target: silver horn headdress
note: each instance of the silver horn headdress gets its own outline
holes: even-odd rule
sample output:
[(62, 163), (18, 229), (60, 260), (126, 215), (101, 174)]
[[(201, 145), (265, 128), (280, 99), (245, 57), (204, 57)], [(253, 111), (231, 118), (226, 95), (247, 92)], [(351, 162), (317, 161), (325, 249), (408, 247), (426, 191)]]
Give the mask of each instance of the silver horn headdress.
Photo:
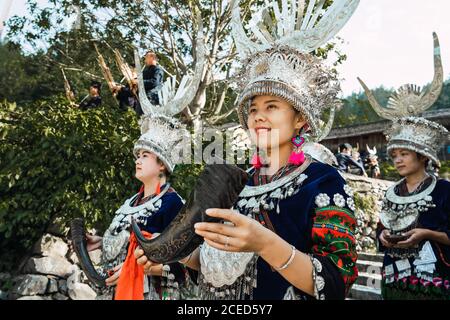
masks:
[(378, 158), (377, 154), (377, 150), (375, 145), (372, 150), (368, 145), (366, 145), (366, 149), (368, 153), (368, 158), (371, 159), (376, 159)]
[(389, 99), (387, 107), (381, 107), (374, 95), (360, 78), (358, 78), (375, 112), (381, 117), (393, 121), (392, 126), (385, 132), (388, 142), (387, 150), (389, 154), (394, 148), (402, 148), (414, 151), (427, 157), (433, 161), (438, 166), (440, 166), (437, 152), (448, 137), (448, 131), (441, 125), (418, 116), (432, 106), (438, 98), (441, 92), (443, 84), (443, 70), (439, 40), (437, 34), (433, 32), (434, 52), (434, 64), (435, 72), (433, 81), (428, 88), (421, 89), (417, 85), (409, 84), (400, 87)]
[[(319, 121), (323, 110), (341, 104), (337, 97), (340, 91), (340, 86), (335, 74), (322, 65), (322, 61), (310, 54), (337, 34), (350, 18), (359, 4), (359, 0), (335, 0), (329, 8), (323, 9), (325, 0), (310, 0), (304, 15), (305, 0), (283, 0), (281, 10), (278, 5), (278, 1), (266, 2), (265, 7), (253, 16), (249, 23), (249, 28), (257, 42), (252, 41), (244, 30), (240, 16), (239, 1), (235, 0), (233, 4), (232, 21), (232, 32), (238, 51), (242, 57), (244, 67), (238, 78), (243, 89), (239, 97), (239, 106), (238, 113), (241, 125), (247, 129), (248, 101), (256, 95), (270, 95), (277, 96), (289, 102), (293, 107), (304, 115), (311, 129), (312, 135), (319, 136)], [(275, 24), (272, 17), (276, 20)]]
[[(179, 121), (173, 117), (181, 112), (191, 103), (195, 96), (202, 78), (206, 52), (201, 24), (199, 21), (199, 31), (197, 37), (196, 46), (197, 50), (196, 55), (197, 59), (195, 67), (194, 73), (185, 75), (177, 86), (175, 76), (167, 79), (158, 93), (160, 105), (155, 105), (150, 102), (145, 92), (142, 72), (138, 73), (139, 98), (144, 115), (140, 119), (141, 129), (141, 136), (135, 144), (134, 149), (134, 154), (143, 149), (150, 151), (156, 154), (160, 160), (164, 163), (169, 172), (173, 171), (175, 165), (173, 157), (174, 153), (174, 147), (183, 139), (183, 135), (187, 133)], [(135, 63), (138, 70), (142, 70), (138, 53), (135, 49)]]

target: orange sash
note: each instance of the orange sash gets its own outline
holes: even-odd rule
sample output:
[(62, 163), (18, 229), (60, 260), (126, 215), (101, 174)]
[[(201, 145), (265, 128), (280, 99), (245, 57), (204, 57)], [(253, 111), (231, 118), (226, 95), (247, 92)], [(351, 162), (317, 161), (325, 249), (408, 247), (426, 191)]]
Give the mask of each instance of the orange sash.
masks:
[[(137, 260), (134, 256), (134, 252), (138, 245), (135, 234), (132, 231), (130, 238), (127, 256), (122, 267), (115, 293), (114, 300), (144, 300), (144, 271), (143, 266), (137, 264)], [(151, 238), (151, 234), (143, 230), (143, 235), (147, 238)]]

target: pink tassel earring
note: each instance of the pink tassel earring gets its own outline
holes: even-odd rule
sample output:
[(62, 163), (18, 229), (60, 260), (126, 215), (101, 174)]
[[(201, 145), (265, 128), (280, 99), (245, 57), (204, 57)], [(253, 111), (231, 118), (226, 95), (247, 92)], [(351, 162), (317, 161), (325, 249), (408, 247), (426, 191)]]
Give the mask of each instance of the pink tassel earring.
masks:
[(289, 158), (288, 163), (298, 166), (302, 165), (305, 161), (305, 156), (303, 150), (302, 152), (302, 147), (305, 142), (305, 138), (301, 136), (300, 132), (297, 136), (293, 137), (291, 141), (294, 146), (293, 150)]
[(251, 165), (256, 169), (260, 169), (263, 167), (267, 166), (263, 160), (263, 158), (260, 154), (260, 151), (258, 147), (257, 150), (255, 154), (253, 156), (250, 162)]
[(259, 169), (262, 168), (262, 161), (260, 156), (256, 153), (255, 153), (252, 158), (251, 160), (251, 164), (255, 169)]

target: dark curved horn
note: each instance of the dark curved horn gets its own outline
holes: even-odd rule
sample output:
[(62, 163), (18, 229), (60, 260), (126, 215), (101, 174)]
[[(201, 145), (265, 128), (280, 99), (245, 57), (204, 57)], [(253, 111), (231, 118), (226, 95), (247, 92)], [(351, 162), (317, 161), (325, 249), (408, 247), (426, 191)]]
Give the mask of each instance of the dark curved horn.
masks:
[(105, 281), (108, 276), (99, 274), (93, 265), (87, 250), (86, 245), (86, 241), (84, 224), (84, 220), (81, 218), (76, 218), (71, 222), (70, 227), (71, 236), (74, 249), (80, 263), (80, 264), (88, 279), (98, 287), (102, 287), (106, 286)]
[(198, 222), (218, 222), (219, 219), (211, 217), (205, 214), (206, 209), (211, 208), (231, 208), (237, 200), (240, 193), (247, 183), (249, 176), (246, 172), (234, 165), (220, 164), (214, 164), (212, 165), (207, 165), (199, 177), (197, 182), (186, 203), (178, 214), (165, 230), (157, 238), (149, 240), (143, 236), (136, 222), (132, 219), (132, 228), (140, 245), (148, 259), (156, 263), (162, 263), (166, 264), (176, 262), (186, 257), (198, 247), (203, 242), (203, 238), (198, 235), (194, 232), (194, 224)]

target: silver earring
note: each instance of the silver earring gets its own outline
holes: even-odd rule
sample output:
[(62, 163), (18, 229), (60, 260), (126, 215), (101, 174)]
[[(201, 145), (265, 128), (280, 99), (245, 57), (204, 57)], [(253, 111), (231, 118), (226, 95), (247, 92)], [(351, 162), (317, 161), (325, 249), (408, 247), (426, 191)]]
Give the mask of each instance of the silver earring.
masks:
[(433, 172), (435, 171), (434, 168), (432, 160), (428, 160), (427, 169), (428, 172)]

